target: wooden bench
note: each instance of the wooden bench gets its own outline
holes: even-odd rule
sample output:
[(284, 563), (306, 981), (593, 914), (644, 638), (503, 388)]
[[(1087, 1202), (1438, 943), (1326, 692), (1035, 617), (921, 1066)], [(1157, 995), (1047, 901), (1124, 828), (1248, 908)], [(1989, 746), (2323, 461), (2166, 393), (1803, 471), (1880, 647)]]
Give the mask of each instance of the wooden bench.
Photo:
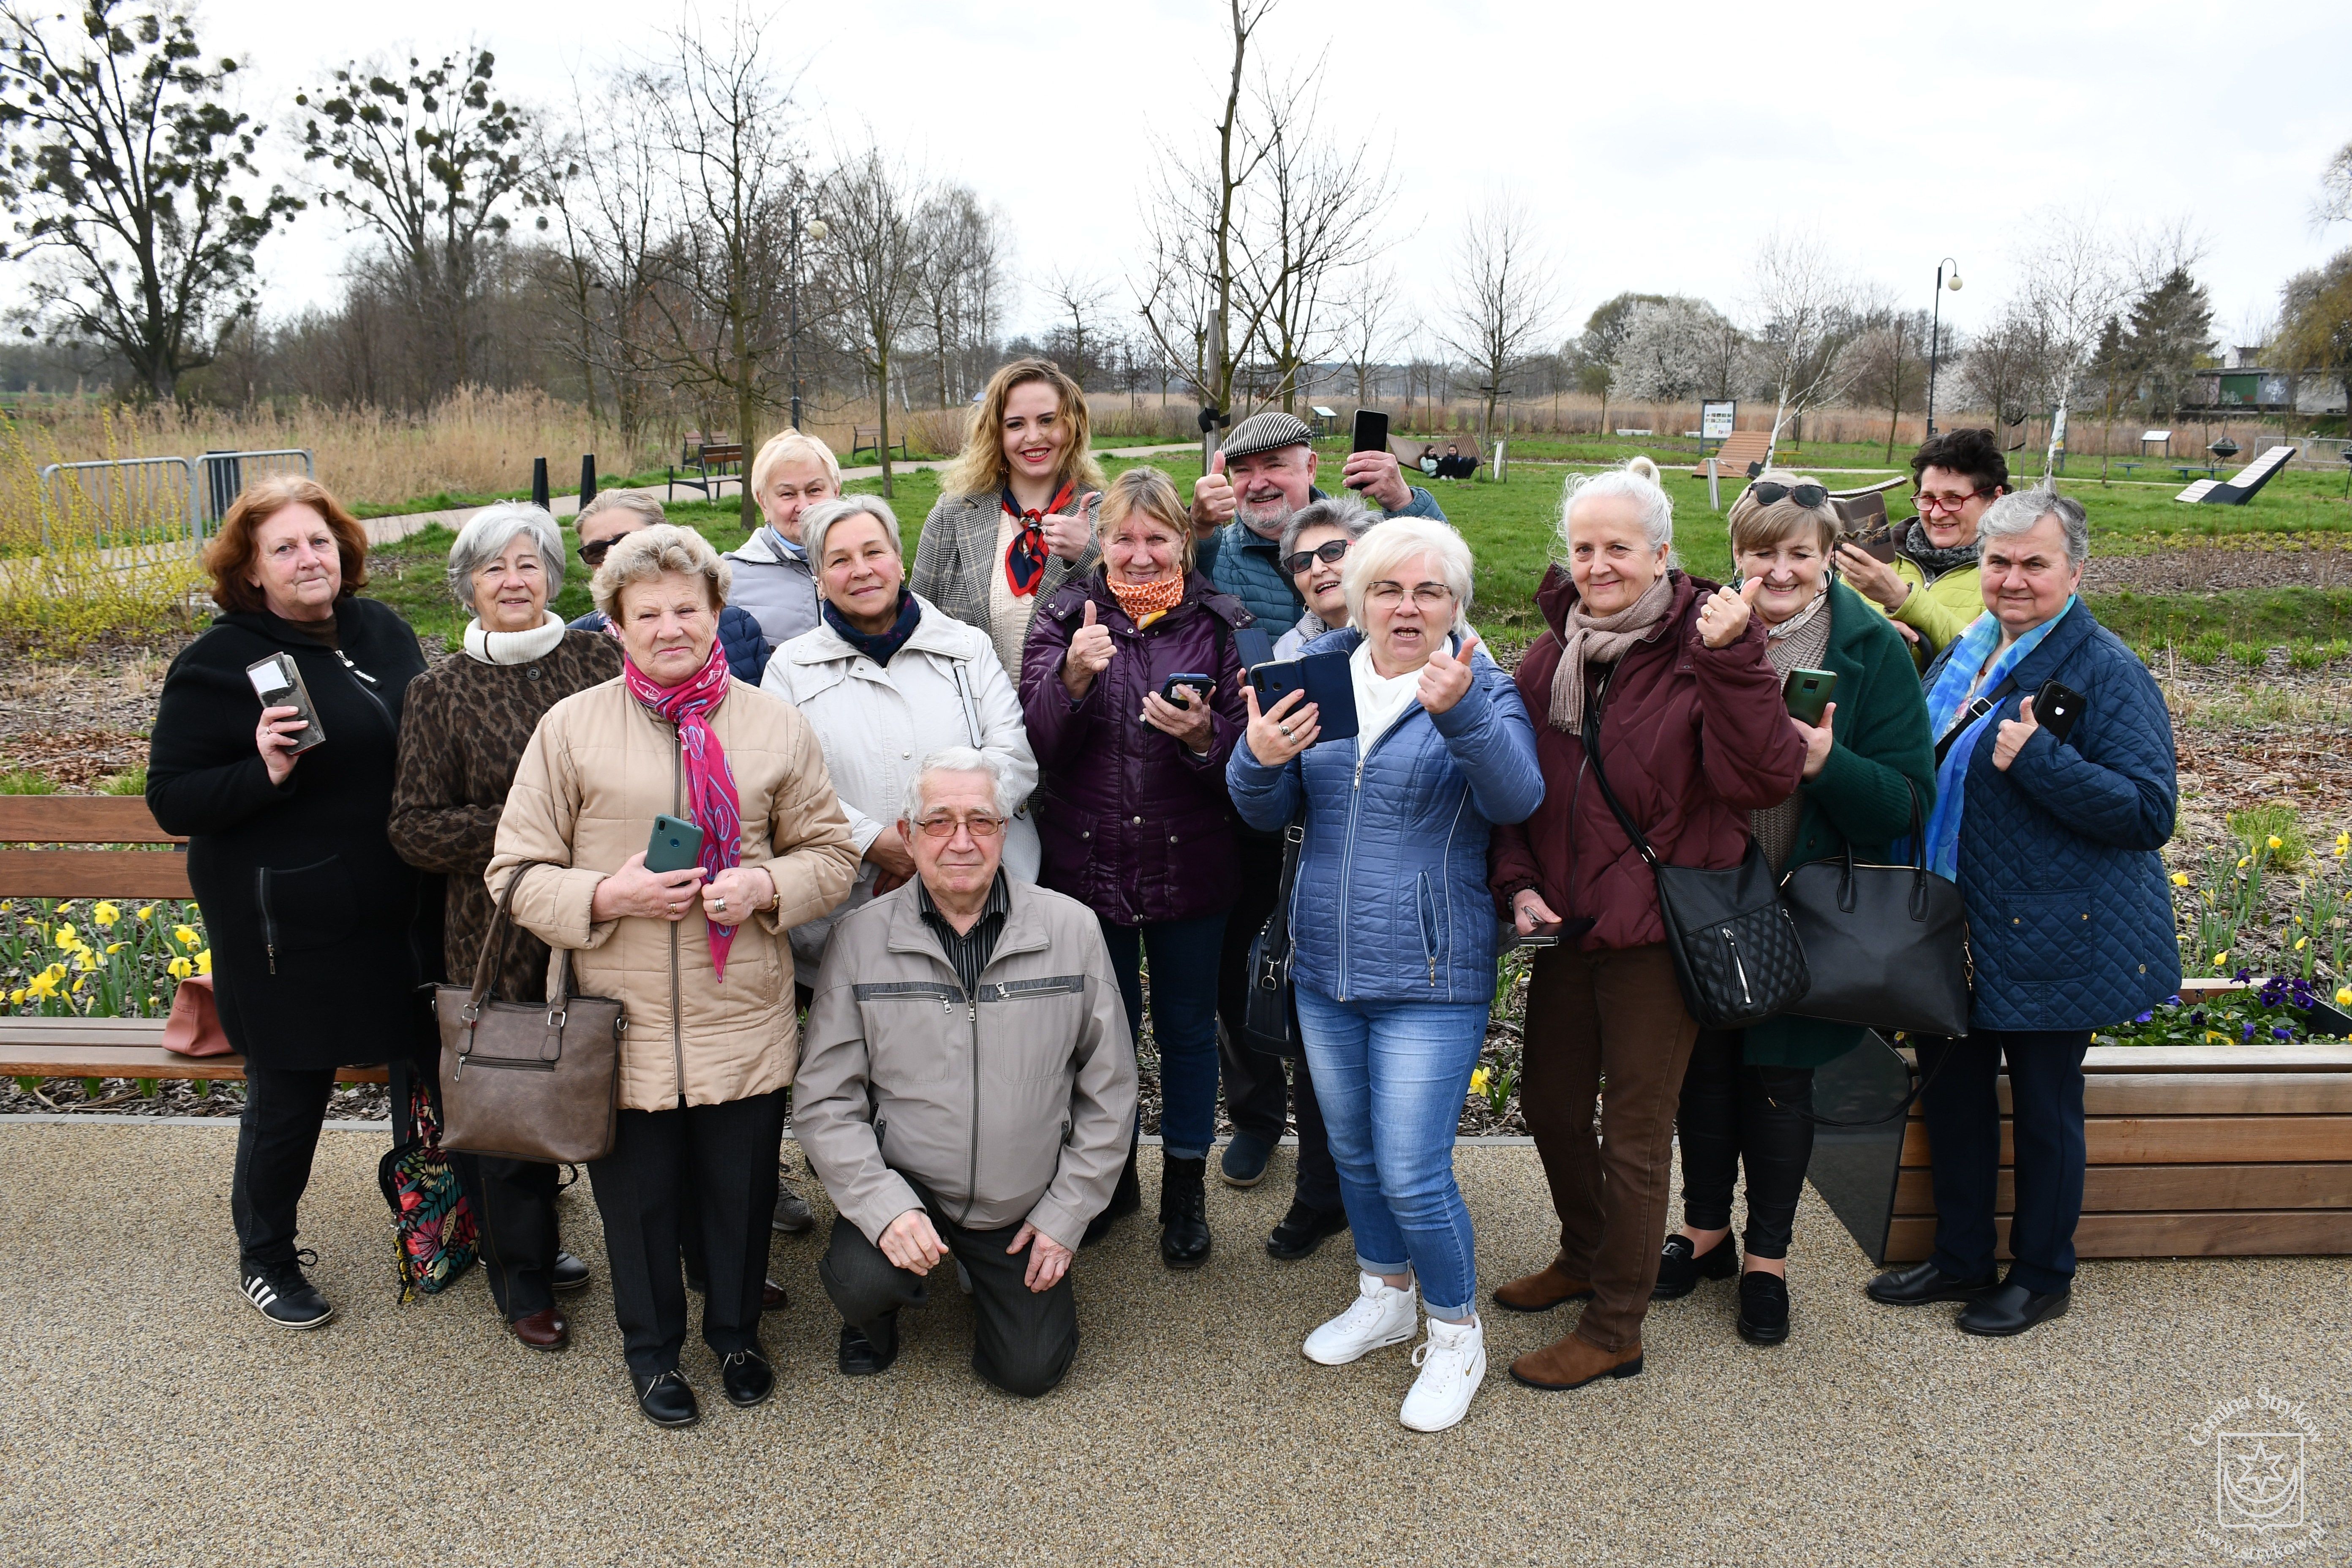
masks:
[(1692, 472), (1692, 478), (1706, 478), (1708, 458), (1715, 458), (1721, 478), (1737, 480), (1750, 478), (1750, 469), (1762, 464), (1769, 454), (1771, 440), (1769, 431), (1734, 431), (1712, 454), (1703, 454)]
[[(883, 433), (881, 426), (853, 426), (853, 445), (850, 455), (853, 458), (860, 452), (872, 450), (879, 460), (882, 454), (881, 440)], [(893, 446), (903, 460), (911, 460), (907, 437), (902, 433), (900, 439)]]
[(741, 444), (688, 441), (682, 450), (679, 465), (667, 469), (666, 499), (674, 499), (675, 487), (682, 485), (699, 490), (711, 500), (718, 499), (721, 486), (731, 480), (740, 490), (745, 481), (743, 468), (744, 453)]
[[(0, 796), (0, 894), (1, 899), (186, 900), (193, 897), (187, 878), (184, 839), (161, 830), (140, 796)], [(236, 1055), (194, 1058), (162, 1048), (164, 1019), (0, 1016), (0, 1077), (212, 1080), (243, 1080), (243, 1058)], [(337, 1075), (344, 1082), (385, 1082), (383, 1067), (352, 1067)]]

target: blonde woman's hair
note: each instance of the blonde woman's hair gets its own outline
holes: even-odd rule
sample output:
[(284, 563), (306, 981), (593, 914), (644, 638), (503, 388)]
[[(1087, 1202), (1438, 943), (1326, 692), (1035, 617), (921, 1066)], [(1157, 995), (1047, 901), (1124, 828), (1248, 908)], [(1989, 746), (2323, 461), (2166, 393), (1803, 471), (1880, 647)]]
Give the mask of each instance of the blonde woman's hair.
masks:
[(841, 481), (837, 458), (824, 441), (789, 427), (770, 438), (759, 450), (751, 468), (751, 486), (755, 496), (762, 493), (774, 468), (783, 463), (812, 458), (821, 460), (837, 494)]
[(1105, 474), (1091, 451), (1090, 418), (1083, 389), (1054, 363), (1036, 356), (1010, 362), (992, 376), (975, 409), (962, 451), (941, 474), (942, 496), (972, 495), (994, 497), (1009, 480), (1010, 466), (1003, 450), (1003, 426), (1010, 394), (1021, 385), (1040, 382), (1054, 388), (1071, 437), (1055, 483), (1074, 482), (1082, 489), (1104, 489)]
[(1195, 537), (1187, 510), (1168, 474), (1154, 466), (1139, 465), (1118, 475), (1105, 490), (1097, 516), (1095, 531), (1097, 542), (1108, 539), (1118, 522), (1132, 511), (1139, 511), (1172, 531), (1180, 541), (1179, 562), (1181, 573), (1188, 574), (1193, 570)]
[(1352, 546), (1345, 560), (1341, 584), (1352, 626), (1366, 630), (1364, 602), (1370, 584), (1391, 576), (1404, 563), (1424, 552), (1437, 557), (1443, 576), (1455, 601), (1453, 631), (1466, 631), (1475, 585), (1475, 557), (1462, 534), (1448, 523), (1422, 517), (1398, 517), (1377, 522)]
[(1754, 492), (1754, 483), (1769, 481), (1793, 488), (1801, 484), (1821, 484), (1822, 480), (1780, 468), (1761, 472), (1732, 504), (1727, 520), (1733, 556), (1772, 547), (1809, 527), (1816, 531), (1818, 546), (1826, 556), (1843, 530), (1843, 521), (1833, 503), (1825, 498), (1819, 507), (1809, 508), (1799, 505), (1792, 495), (1766, 506)]
[(591, 592), (594, 605), (616, 627), (621, 624), (620, 601), (625, 587), (671, 574), (699, 577), (704, 583), (713, 614), (724, 607), (731, 584), (731, 566), (700, 533), (667, 522), (625, 534), (614, 543), (592, 580)]

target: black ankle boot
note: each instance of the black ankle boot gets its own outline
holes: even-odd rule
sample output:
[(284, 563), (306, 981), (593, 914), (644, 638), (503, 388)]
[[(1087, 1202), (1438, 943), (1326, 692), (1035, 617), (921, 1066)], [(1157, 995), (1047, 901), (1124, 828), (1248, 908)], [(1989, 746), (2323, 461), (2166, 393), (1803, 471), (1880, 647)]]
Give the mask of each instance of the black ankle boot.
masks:
[(1739, 1286), (1737, 1327), (1742, 1338), (1754, 1344), (1768, 1345), (1781, 1343), (1789, 1335), (1790, 1297), (1784, 1278), (1762, 1269), (1750, 1269), (1742, 1275)]
[(1211, 1238), (1205, 1217), (1205, 1158), (1186, 1159), (1164, 1155), (1160, 1219), (1162, 1228), (1160, 1245), (1164, 1265), (1173, 1269), (1191, 1269), (1202, 1266), (1211, 1251)]
[(1139, 1177), (1137, 1165), (1138, 1146), (1131, 1142), (1129, 1152), (1108, 1204), (1088, 1224), (1082, 1237), (1081, 1247), (1092, 1246), (1103, 1237), (1117, 1220), (1140, 1210)]
[(1653, 1300), (1673, 1300), (1689, 1295), (1701, 1279), (1718, 1279), (1731, 1278), (1739, 1266), (1735, 1238), (1728, 1233), (1704, 1255), (1695, 1255), (1691, 1240), (1678, 1232), (1667, 1238), (1662, 1250), (1660, 1270), (1653, 1293)]

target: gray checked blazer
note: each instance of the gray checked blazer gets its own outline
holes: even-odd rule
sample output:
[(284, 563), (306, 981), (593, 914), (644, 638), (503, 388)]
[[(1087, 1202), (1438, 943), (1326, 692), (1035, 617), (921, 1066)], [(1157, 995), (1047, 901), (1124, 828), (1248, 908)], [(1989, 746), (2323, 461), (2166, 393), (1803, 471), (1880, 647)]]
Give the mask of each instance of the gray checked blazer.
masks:
[[(910, 589), (950, 616), (994, 636), (990, 621), (990, 572), (999, 568), (994, 553), (1002, 505), (999, 495), (943, 495), (924, 521), (908, 582)], [(1074, 564), (1051, 555), (1035, 599), (1041, 604), (1072, 577), (1090, 573), (1100, 562), (1099, 547), (1090, 542), (1083, 557)], [(1085, 511), (1091, 524), (1099, 510), (1099, 495), (1090, 500)]]

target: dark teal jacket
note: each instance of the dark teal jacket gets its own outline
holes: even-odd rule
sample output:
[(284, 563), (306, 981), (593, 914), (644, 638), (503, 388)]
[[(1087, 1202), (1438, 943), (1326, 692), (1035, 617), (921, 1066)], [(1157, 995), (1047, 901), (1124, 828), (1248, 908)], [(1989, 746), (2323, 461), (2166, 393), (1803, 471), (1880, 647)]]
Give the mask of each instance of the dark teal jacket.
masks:
[[(1831, 634), (1823, 664), (1839, 677), (1832, 696), (1834, 745), (1820, 775), (1801, 784), (1803, 805), (1794, 843), (1782, 872), (1811, 860), (1835, 857), (1851, 839), (1857, 860), (1886, 863), (1888, 844), (1910, 833), (1911, 808), (1904, 780), (1916, 784), (1922, 821), (1934, 801), (1934, 751), (1923, 690), (1905, 641), (1885, 618), (1841, 582), (1830, 588)], [(1833, 1060), (1864, 1041), (1865, 1031), (1856, 1026), (1783, 1016), (1747, 1029), (1743, 1054), (1749, 1064), (1811, 1068)]]

